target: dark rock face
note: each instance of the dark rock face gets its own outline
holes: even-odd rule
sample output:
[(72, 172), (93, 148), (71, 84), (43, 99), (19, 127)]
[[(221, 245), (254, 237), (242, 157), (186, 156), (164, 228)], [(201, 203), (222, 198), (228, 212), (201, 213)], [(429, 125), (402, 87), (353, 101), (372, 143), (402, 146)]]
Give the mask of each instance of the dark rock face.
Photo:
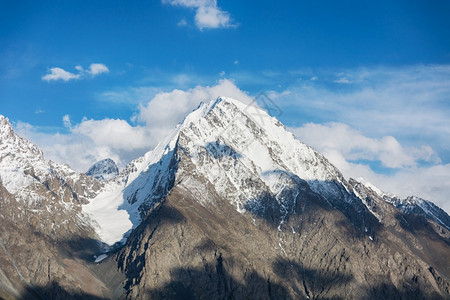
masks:
[(119, 174), (119, 170), (115, 162), (111, 159), (107, 158), (108, 159), (104, 159), (97, 162), (89, 168), (89, 170), (85, 173), (87, 176), (91, 176), (97, 179), (102, 180), (107, 180), (111, 179), (115, 177)]

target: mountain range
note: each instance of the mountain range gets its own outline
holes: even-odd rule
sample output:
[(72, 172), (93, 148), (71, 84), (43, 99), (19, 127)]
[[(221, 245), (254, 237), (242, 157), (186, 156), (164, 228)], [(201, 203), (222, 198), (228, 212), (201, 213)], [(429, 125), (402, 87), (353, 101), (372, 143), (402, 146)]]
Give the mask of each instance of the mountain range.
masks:
[(7, 118), (0, 117), (0, 298), (11, 299), (33, 298), (44, 299), (219, 299), (227, 298), (282, 299), (450, 299), (450, 216), (431, 202), (413, 196), (403, 199), (383, 192), (369, 183), (346, 178), (323, 155), (296, 139), (279, 121), (257, 106), (226, 97), (220, 97), (201, 105), (194, 111), (151, 151), (131, 162), (120, 171), (112, 160), (106, 159), (95, 164), (84, 175), (73, 171), (69, 166), (47, 161), (39, 148), (15, 134)]

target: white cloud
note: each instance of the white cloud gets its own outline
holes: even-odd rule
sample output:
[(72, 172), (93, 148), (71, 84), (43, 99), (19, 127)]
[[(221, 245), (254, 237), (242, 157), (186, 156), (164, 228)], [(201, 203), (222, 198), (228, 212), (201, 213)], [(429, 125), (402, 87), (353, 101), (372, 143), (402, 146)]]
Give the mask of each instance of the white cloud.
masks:
[(69, 128), (72, 126), (70, 119), (70, 116), (66, 114), (67, 115), (64, 115), (62, 119), (64, 127)]
[(70, 80), (81, 79), (86, 78), (86, 74), (90, 75), (90, 76), (94, 77), (102, 73), (110, 72), (107, 66), (103, 64), (99, 63), (92, 63), (87, 71), (80, 65), (75, 66), (75, 68), (78, 72), (78, 74), (71, 73), (63, 69), (58, 67), (50, 68), (49, 70), (49, 74), (42, 76), (42, 80), (47, 81), (52, 81), (62, 80), (66, 82)]
[(450, 195), (450, 164), (442, 164), (429, 167), (420, 167), (408, 169), (403, 169), (392, 176), (386, 176), (374, 175), (374, 182), (385, 189), (399, 194), (402, 196), (413, 195), (417, 195), (428, 200), (432, 201), (450, 214), (450, 203), (448, 195)]
[(100, 120), (84, 119), (81, 123), (76, 125), (71, 131), (73, 134), (88, 137), (98, 145), (107, 146), (112, 150), (127, 151), (132, 151), (150, 146), (151, 143), (147, 142), (148, 134), (148, 129), (141, 126), (131, 126), (127, 121), (118, 119), (104, 119)]
[(49, 74), (44, 75), (41, 80), (48, 81), (54, 81), (61, 80), (66, 82), (70, 80), (80, 79), (80, 74), (74, 74), (64, 70), (64, 69), (57, 67), (53, 67), (55, 68), (50, 68), (49, 73)]
[(342, 77), (337, 79), (333, 82), (343, 84), (349, 84), (353, 82), (351, 81), (345, 77)]
[(120, 154), (111, 150), (108, 146), (96, 144), (96, 142), (85, 136), (74, 134), (62, 134), (58, 133), (54, 134), (49, 134), (41, 132), (36, 128), (29, 124), (21, 122), (18, 122), (16, 126), (16, 130), (18, 134), (27, 138), (39, 146), (44, 152), (46, 158), (61, 163), (67, 163), (77, 171), (84, 172), (95, 162), (104, 158), (111, 158), (117, 162), (121, 162)]
[(180, 20), (177, 24), (177, 26), (182, 27), (184, 27), (188, 25), (187, 20), (186, 22), (186, 18), (185, 20), (184, 18)]
[[(163, 3), (166, 3), (171, 5), (182, 6), (195, 9), (195, 22), (197, 27), (201, 30), (207, 28), (224, 28), (229, 27), (236, 26), (232, 21), (228, 12), (221, 10), (217, 5), (217, 0), (162, 0)], [(182, 22), (182, 25), (185, 25), (186, 21)]]
[(110, 71), (109, 70), (107, 66), (103, 64), (99, 63), (92, 63), (90, 66), (88, 71), (87, 72), (92, 75), (95, 76), (102, 73), (106, 73)]

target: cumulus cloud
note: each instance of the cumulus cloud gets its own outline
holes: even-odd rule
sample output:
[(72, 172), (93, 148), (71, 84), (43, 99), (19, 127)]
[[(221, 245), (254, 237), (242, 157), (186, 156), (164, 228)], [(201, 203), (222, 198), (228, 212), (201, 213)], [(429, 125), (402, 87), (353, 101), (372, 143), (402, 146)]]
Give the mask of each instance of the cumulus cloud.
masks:
[(400, 194), (402, 196), (413, 195), (417, 195), (428, 200), (430, 200), (445, 210), (450, 214), (450, 202), (448, 198), (450, 194), (450, 164), (440, 164), (429, 167), (420, 167), (408, 169), (403, 169), (389, 177), (376, 174), (372, 177), (374, 182), (388, 191)]
[(92, 63), (89, 68), (88, 73), (95, 76), (96, 75), (103, 73), (109, 72), (109, 70), (107, 66), (103, 64), (99, 63)]
[(71, 133), (69, 134), (59, 134), (61, 133), (51, 134), (43, 133), (37, 128), (27, 123), (18, 122), (15, 128), (18, 134), (27, 138), (40, 147), (44, 152), (46, 158), (61, 163), (66, 163), (76, 170), (84, 173), (94, 162), (104, 158), (110, 158), (117, 162), (120, 162), (122, 158), (120, 153), (114, 151), (106, 145), (100, 145), (96, 143), (88, 137)]
[(98, 75), (102, 73), (106, 73), (110, 71), (109, 70), (107, 66), (103, 64), (99, 63), (92, 63), (91, 65), (90, 63), (89, 69), (85, 70), (82, 66), (79, 65), (75, 67), (80, 73), (81, 75), (85, 75), (88, 74), (94, 76)]
[(144, 148), (149, 147), (150, 143), (147, 140), (150, 130), (141, 126), (131, 126), (127, 121), (118, 119), (104, 119), (100, 120), (84, 119), (81, 123), (72, 128), (71, 132), (76, 135), (83, 136), (88, 138), (98, 145), (106, 146), (113, 151), (133, 151)]
[(78, 74), (71, 73), (63, 69), (58, 67), (50, 68), (48, 74), (42, 76), (42, 80), (47, 81), (56, 81), (61, 80), (66, 82), (70, 80), (81, 79), (86, 78), (87, 75), (94, 77), (100, 74), (110, 72), (107, 66), (103, 64), (99, 63), (92, 63), (87, 71), (81, 66), (76, 66), (75, 68), (78, 72)]
[(64, 69), (58, 67), (54, 67), (49, 69), (49, 73), (43, 76), (42, 75), (42, 80), (47, 81), (56, 81), (61, 80), (66, 82), (70, 80), (80, 79), (80, 74), (74, 74), (64, 70)]
[[(197, 27), (201, 30), (207, 28), (223, 28), (235, 26), (232, 21), (230, 16), (228, 12), (221, 10), (218, 6), (216, 0), (162, 0), (163, 3), (165, 3), (176, 6), (181, 6), (189, 8), (195, 9), (195, 22)], [(181, 24), (182, 26), (188, 24), (185, 20)], [(180, 25), (180, 21), (178, 24)]]

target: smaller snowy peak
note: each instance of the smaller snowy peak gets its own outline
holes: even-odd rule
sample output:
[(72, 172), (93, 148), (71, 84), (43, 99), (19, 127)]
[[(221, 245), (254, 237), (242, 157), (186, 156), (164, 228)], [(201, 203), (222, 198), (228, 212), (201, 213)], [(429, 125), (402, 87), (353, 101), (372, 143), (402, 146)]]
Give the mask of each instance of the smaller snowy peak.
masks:
[(108, 158), (99, 161), (92, 165), (89, 169), (85, 174), (88, 176), (90, 176), (100, 180), (107, 181), (114, 178), (119, 174), (119, 170), (116, 164), (112, 159)]
[(10, 123), (8, 118), (7, 118), (2, 115), (0, 115), (0, 137), (3, 139), (12, 135), (13, 133), (13, 131)]
[(22, 156), (30, 158), (35, 157), (39, 159), (43, 159), (43, 154), (41, 150), (35, 145), (31, 143), (27, 140), (23, 138), (16, 135), (8, 118), (7, 118), (0, 114), (0, 155), (2, 153), (7, 154), (15, 152), (20, 153)]
[[(418, 215), (423, 217), (428, 220), (432, 220), (445, 227), (450, 230), (450, 216), (443, 210), (431, 202), (415, 196), (409, 196), (404, 198), (388, 193), (384, 192), (363, 178), (358, 178), (357, 180), (351, 179), (349, 181), (355, 188), (359, 183), (371, 191), (380, 198), (386, 202), (394, 206), (403, 213), (409, 215)], [(356, 189), (357, 197), (364, 198), (360, 190)], [(368, 205), (364, 199), (362, 199), (365, 204)]]
[(410, 214), (419, 215), (426, 219), (435, 221), (450, 230), (450, 216), (443, 210), (431, 202), (418, 197), (412, 196), (402, 199), (397, 197), (386, 199), (394, 205), (401, 211), (406, 214)]

